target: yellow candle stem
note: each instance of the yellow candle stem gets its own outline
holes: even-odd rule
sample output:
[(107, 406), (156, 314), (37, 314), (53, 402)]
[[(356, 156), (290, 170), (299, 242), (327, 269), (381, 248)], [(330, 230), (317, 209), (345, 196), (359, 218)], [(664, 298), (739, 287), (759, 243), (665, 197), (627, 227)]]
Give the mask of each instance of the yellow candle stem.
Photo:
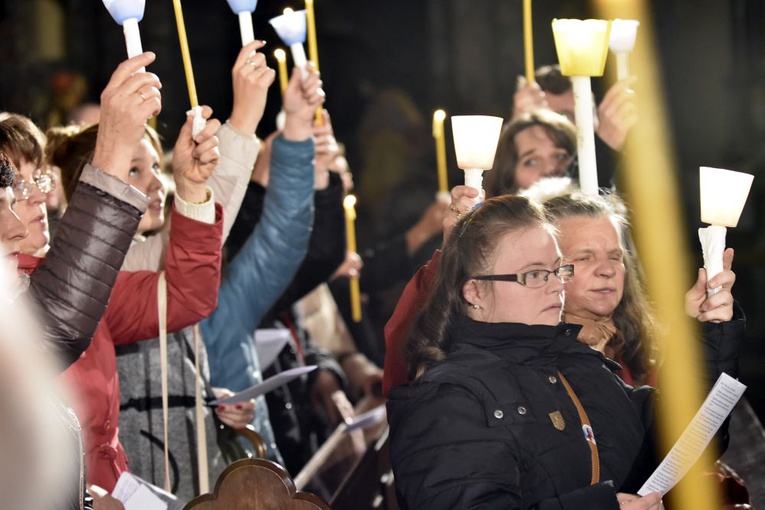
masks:
[[(354, 253), (357, 252), (355, 229), (355, 223), (356, 215), (355, 208), (356, 198), (352, 195), (348, 195), (344, 200), (344, 206), (346, 222), (347, 250)], [(349, 282), (350, 286), (350, 293), (352, 316), (354, 322), (361, 322), (361, 311), (360, 290), (358, 276), (350, 278)]]
[(444, 130), (444, 121), (447, 115), (444, 111), (439, 109), (434, 112), (433, 119), (433, 136), (435, 140), (438, 177), (438, 188), (439, 192), (448, 192), (448, 182), (446, 160), (446, 154)]
[(309, 59), (314, 63), (317, 71), (319, 70), (318, 48), (317, 43), (316, 26), (314, 10), (314, 4), (313, 0), (305, 0), (306, 10), (306, 23), (309, 55)]
[(288, 85), (288, 77), (286, 59), (286, 54), (284, 50), (279, 48), (274, 51), (274, 57), (276, 58), (278, 65), (278, 72), (280, 88), (283, 97)]
[(523, 0), (523, 22), (524, 42), (525, 64), (525, 71), (527, 82), (531, 83), (535, 81), (534, 54), (533, 49), (532, 13), (531, 6), (531, 0)]
[(181, 4), (180, 0), (173, 0), (174, 9), (176, 20), (182, 57), (183, 61), (187, 84), (191, 106), (193, 108), (198, 106), (198, 101), (190, 55), (183, 16)]

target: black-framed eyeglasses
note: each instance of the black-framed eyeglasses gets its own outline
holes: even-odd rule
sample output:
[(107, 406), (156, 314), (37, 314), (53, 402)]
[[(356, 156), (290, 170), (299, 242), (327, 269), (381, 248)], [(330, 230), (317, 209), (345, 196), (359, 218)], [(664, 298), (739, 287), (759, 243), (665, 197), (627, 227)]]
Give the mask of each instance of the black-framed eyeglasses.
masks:
[(470, 276), (465, 279), (471, 279), (491, 281), (500, 281), (515, 282), (530, 288), (540, 288), (546, 285), (551, 274), (552, 274), (562, 283), (566, 283), (572, 281), (574, 277), (574, 264), (565, 264), (553, 270), (548, 270), (540, 269), (517, 274), (485, 275)]
[(43, 193), (47, 194), (55, 189), (55, 181), (53, 173), (49, 170), (36, 169), (30, 182), (21, 178), (13, 187), (14, 195), (17, 200), (27, 200), (33, 191), (34, 186)]

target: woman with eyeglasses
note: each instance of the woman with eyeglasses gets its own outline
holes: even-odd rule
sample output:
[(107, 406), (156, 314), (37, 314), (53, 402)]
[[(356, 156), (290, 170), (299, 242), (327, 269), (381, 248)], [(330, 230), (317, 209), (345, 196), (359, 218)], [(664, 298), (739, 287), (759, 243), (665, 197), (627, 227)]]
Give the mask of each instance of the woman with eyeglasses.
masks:
[(564, 303), (564, 285), (574, 277), (573, 266), (563, 263), (553, 227), (546, 219), (543, 207), (523, 197), (503, 196), (489, 200), (459, 221), (445, 244), (431, 291), (407, 347), (412, 385), (392, 389), (388, 406), (392, 463), (402, 508), (602, 508), (659, 509), (660, 495), (637, 496), (618, 493), (639, 454), (649, 424), (641, 422), (641, 409), (650, 396), (649, 388), (629, 389), (604, 366), (608, 363), (602, 354), (575, 340), (579, 327), (560, 322)]
[(21, 115), (3, 112), (0, 117), (3, 128), (16, 133), (15, 142), (15, 150), (18, 161), (17, 175), (13, 189), (16, 202), (14, 209), (22, 222), (28, 229), (28, 236), (20, 242), (21, 257), (29, 256), (44, 257), (50, 244), (46, 203), (46, 194), (53, 190), (54, 182), (49, 171), (43, 167), (43, 153), (45, 145), (45, 136), (30, 119)]

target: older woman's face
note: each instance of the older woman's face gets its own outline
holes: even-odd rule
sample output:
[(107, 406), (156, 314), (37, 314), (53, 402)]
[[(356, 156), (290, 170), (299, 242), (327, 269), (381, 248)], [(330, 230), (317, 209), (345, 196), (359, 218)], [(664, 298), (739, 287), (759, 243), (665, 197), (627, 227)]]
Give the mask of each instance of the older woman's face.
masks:
[(603, 216), (598, 218), (582, 217), (569, 217), (561, 219), (556, 223), (559, 230), (559, 245), (566, 263), (573, 263), (575, 267), (575, 275), (573, 281), (567, 284), (565, 311), (581, 317), (596, 319), (611, 315), (623, 298), (625, 273), (624, 256), (620, 233), (611, 218)]
[(21, 160), (17, 180), (20, 186), (24, 186), (26, 193), (19, 189), (15, 191), (16, 204), (15, 209), (20, 219), (29, 232), (28, 236), (19, 243), (20, 251), (25, 254), (43, 256), (50, 243), (46, 202), (47, 195), (37, 186), (36, 181), (43, 173), (42, 169), (37, 167), (33, 162)]
[(520, 189), (527, 189), (543, 177), (564, 176), (572, 156), (564, 149), (556, 146), (554, 142), (543, 128), (538, 125), (533, 125), (517, 133), (514, 141), (518, 156), (515, 171), (516, 186)]
[[(525, 286), (513, 281), (488, 281), (468, 280), (463, 287), (463, 294), (467, 302), (481, 308), (468, 308), (468, 313), (473, 319), (485, 322), (508, 322), (528, 324), (556, 325), (560, 322), (564, 293), (564, 285), (558, 278), (551, 274), (544, 285), (538, 288)], [(526, 273), (540, 270), (553, 271), (561, 265), (561, 255), (555, 240), (551, 233), (540, 225), (519, 231), (508, 233), (499, 239), (495, 259), (488, 274), (497, 275)]]
[(27, 232), (26, 228), (19, 218), (14, 209), (15, 198), (12, 190), (9, 186), (5, 188), (0, 188), (0, 241), (6, 254), (14, 255), (20, 252), (20, 242), (27, 236)]

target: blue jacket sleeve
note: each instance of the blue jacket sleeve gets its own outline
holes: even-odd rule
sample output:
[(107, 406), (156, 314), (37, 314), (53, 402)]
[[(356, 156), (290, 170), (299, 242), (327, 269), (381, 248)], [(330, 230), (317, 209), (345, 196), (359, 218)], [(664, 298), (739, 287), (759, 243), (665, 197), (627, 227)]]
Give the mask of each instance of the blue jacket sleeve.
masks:
[(255, 383), (260, 376), (253, 338), (253, 333), (265, 313), (286, 288), (306, 254), (313, 218), (313, 141), (291, 142), (280, 136), (274, 139), (270, 164), (270, 179), (262, 217), (238, 255), (231, 261), (220, 290), (218, 307), (201, 325), (208, 353), (212, 385), (239, 391)]

